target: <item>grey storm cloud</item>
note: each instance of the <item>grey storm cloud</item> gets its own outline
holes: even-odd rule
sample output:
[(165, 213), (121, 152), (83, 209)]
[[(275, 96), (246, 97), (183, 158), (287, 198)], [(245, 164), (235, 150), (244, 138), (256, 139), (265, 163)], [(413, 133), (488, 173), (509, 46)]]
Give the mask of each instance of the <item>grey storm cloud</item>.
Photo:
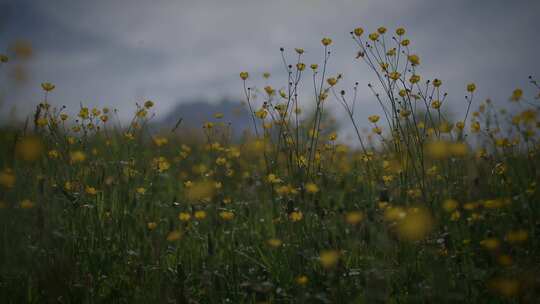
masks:
[[(240, 101), (242, 92), (238, 72), (245, 70), (250, 72), (259, 86), (266, 84), (260, 75), (267, 70), (273, 74), (269, 83), (278, 88), (283, 86), (285, 78), (279, 48), (284, 47), (292, 61), (294, 47), (303, 47), (306, 51), (305, 63), (319, 63), (324, 54), (319, 40), (325, 36), (333, 38), (330, 74), (343, 73), (345, 87), (351, 87), (357, 80), (360, 84), (357, 119), (365, 122), (367, 115), (381, 112), (366, 85), (376, 80), (366, 66), (354, 59), (356, 48), (348, 33), (358, 25), (372, 31), (382, 24), (392, 29), (403, 26), (412, 42), (412, 48), (422, 59), (420, 73), (425, 78), (441, 78), (448, 93), (452, 112), (463, 113), (465, 88), (467, 82), (477, 82), (479, 99), (490, 97), (503, 104), (514, 88), (523, 87), (527, 93), (527, 76), (540, 72), (540, 41), (538, 37), (540, 1), (509, 1), (501, 0), (479, 1), (457, 0), (445, 1), (409, 0), (394, 1), (378, 0), (307, 0), (242, 1), (238, 0), (156, 1), (76, 1), (2, 0), (0, 4), (0, 52), (4, 52), (13, 41), (24, 40), (32, 44), (35, 56), (27, 63), (30, 74), (29, 82), (16, 90), (4, 85), (0, 86), (6, 99), (0, 110), (3, 118), (14, 105), (20, 113), (28, 113), (41, 98), (40, 82), (49, 81), (58, 85), (50, 99), (55, 103), (76, 107), (81, 101), (90, 105), (116, 107), (126, 117), (131, 114), (135, 102), (150, 99), (156, 101), (158, 114), (165, 113), (180, 102), (197, 98), (217, 99), (226, 96)], [(0, 79), (4, 84), (6, 77), (0, 69)], [(306, 96), (311, 93), (310, 86), (305, 85)]]

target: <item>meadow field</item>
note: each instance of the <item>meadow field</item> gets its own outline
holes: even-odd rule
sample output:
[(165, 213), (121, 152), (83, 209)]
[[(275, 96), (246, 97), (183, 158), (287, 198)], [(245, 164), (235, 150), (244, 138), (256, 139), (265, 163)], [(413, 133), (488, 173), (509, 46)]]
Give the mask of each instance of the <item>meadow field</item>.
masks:
[[(540, 87), (533, 76), (506, 96), (497, 96), (502, 103), (475, 99), (476, 84), (470, 83), (460, 92), (449, 92), (465, 111), (463, 117), (451, 118), (445, 110), (448, 102), (444, 80), (422, 78), (422, 58), (414, 50), (405, 30), (380, 27), (367, 34), (361, 27), (351, 31), (361, 68), (371, 70), (378, 83), (357, 83), (352, 89), (341, 85), (342, 75), (329, 75), (327, 69), (334, 45), (329, 37), (321, 39), (321, 62), (304, 62), (304, 49), (281, 50), (287, 83), (275, 84), (270, 73), (257, 78), (249, 71), (235, 75), (253, 126), (240, 138), (232, 137), (233, 120), (219, 112), (209, 117), (198, 135), (181, 133), (183, 121), (159, 130), (151, 127), (156, 101), (148, 100), (129, 109), (97, 108), (87, 103), (74, 110), (49, 101), (62, 86), (42, 80), (43, 100), (36, 100), (36, 111), (22, 124), (0, 126), (0, 303), (537, 303), (540, 293), (539, 119)], [(327, 115), (328, 103), (337, 104), (350, 120), (344, 124), (355, 134), (351, 142)], [(358, 112), (357, 91), (370, 90), (383, 115)], [(134, 112), (131, 121), (122, 124), (116, 117), (118, 112)], [(10, 57), (2, 54), (0, 70), (11, 63)], [(529, 75), (509, 75), (526, 79)], [(369, 123), (369, 132), (361, 130)]]

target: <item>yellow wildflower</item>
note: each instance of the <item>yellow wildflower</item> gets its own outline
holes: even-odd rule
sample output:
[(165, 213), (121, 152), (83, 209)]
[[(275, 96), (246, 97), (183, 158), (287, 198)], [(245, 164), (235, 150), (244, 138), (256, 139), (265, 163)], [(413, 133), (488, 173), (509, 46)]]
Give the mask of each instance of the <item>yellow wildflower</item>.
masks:
[(289, 219), (293, 222), (297, 222), (303, 219), (303, 213), (300, 211), (294, 211), (289, 214)]
[(327, 269), (332, 268), (337, 265), (338, 262), (340, 257), (340, 253), (338, 251), (334, 250), (325, 250), (320, 253), (319, 260), (322, 266)]
[(313, 194), (319, 192), (319, 188), (315, 183), (311, 183), (311, 182), (305, 185), (306, 192), (309, 193)]
[(326, 37), (322, 39), (321, 42), (324, 46), (327, 46), (331, 44), (332, 43), (332, 39)]
[(379, 121), (380, 117), (377, 115), (372, 115), (368, 117), (368, 119), (371, 123), (375, 123)]
[(280, 239), (274, 238), (272, 238), (267, 241), (268, 245), (274, 248), (277, 248), (281, 246), (282, 245), (282, 241)]
[(234, 219), (235, 215), (233, 212), (229, 211), (223, 211), (219, 213), (220, 218), (226, 221), (229, 221)]
[(30, 209), (34, 207), (36, 205), (33, 202), (27, 199), (23, 200), (22, 200), (19, 205), (21, 209)]
[(169, 232), (166, 238), (167, 241), (171, 242), (176, 241), (182, 238), (182, 233), (180, 231), (176, 230), (174, 231)]
[(206, 218), (207, 217), (207, 213), (203, 210), (197, 210), (199, 211), (195, 211), (194, 216), (197, 220), (202, 220)]
[(42, 89), (47, 92), (49, 92), (55, 89), (55, 85), (49, 82), (45, 82), (41, 84)]
[(356, 225), (362, 221), (364, 217), (364, 215), (362, 212), (358, 211), (350, 211), (352, 212), (347, 212), (345, 215), (345, 220), (348, 224), (352, 225)]
[(186, 212), (180, 212), (178, 216), (178, 219), (183, 222), (186, 222), (190, 220), (191, 218), (191, 214)]

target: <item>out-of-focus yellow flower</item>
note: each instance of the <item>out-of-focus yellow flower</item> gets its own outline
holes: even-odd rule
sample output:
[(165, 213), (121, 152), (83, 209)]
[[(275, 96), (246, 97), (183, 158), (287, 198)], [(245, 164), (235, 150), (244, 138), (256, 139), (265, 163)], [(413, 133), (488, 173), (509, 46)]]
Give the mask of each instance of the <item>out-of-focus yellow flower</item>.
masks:
[(440, 79), (436, 78), (433, 80), (433, 86), (436, 87), (440, 87), (442, 85), (442, 81)]
[(443, 139), (439, 141), (434, 141), (427, 143), (425, 151), (427, 156), (433, 159), (445, 159), (451, 156), (458, 157), (465, 157), (468, 153), (468, 147), (465, 143), (461, 142), (456, 143), (444, 141)]
[(445, 141), (433, 141), (435, 142), (431, 142), (426, 145), (426, 153), (430, 158), (437, 159), (442, 159), (446, 158), (451, 154), (448, 148), (449, 144)]
[(217, 165), (222, 166), (226, 164), (227, 163), (227, 159), (223, 157), (218, 157), (215, 162)]
[(523, 229), (518, 229), (520, 230), (516, 230), (510, 231), (506, 234), (505, 239), (507, 242), (512, 243), (522, 243), (528, 240), (528, 233), (527, 231)]
[(94, 187), (90, 186), (86, 186), (85, 188), (85, 192), (90, 195), (96, 195), (97, 193), (97, 189)]
[(480, 123), (478, 121), (474, 121), (473, 123), (472, 121), (471, 128), (471, 132), (476, 133), (480, 132), (481, 128)]
[(148, 230), (154, 230), (157, 228), (158, 224), (155, 222), (148, 222), (147, 225)]
[(298, 53), (300, 55), (304, 53), (304, 49), (302, 48), (295, 48), (296, 53)]
[(443, 209), (447, 212), (453, 212), (459, 205), (459, 204), (456, 200), (452, 199), (446, 199), (443, 203)]
[(400, 27), (396, 29), (396, 33), (399, 37), (400, 36), (404, 35), (406, 31), (405, 30), (403, 27)]
[(497, 262), (502, 266), (507, 267), (511, 266), (513, 264), (513, 260), (512, 260), (511, 256), (504, 254), (503, 255), (499, 255), (497, 258)]
[(144, 195), (146, 193), (146, 189), (143, 187), (140, 187), (136, 188), (136, 193), (140, 195)]
[(239, 74), (241, 79), (244, 80), (246, 80), (249, 76), (248, 72), (240, 72), (240, 74)]
[(148, 112), (146, 109), (140, 109), (136, 112), (136, 116), (139, 118), (145, 118), (147, 116)]
[(469, 83), (466, 88), (468, 92), (472, 92), (471, 93), (475, 91), (476, 89), (476, 85), (473, 83)]
[(267, 182), (272, 184), (276, 184), (281, 182), (282, 181), (277, 175), (270, 173), (272, 174), (268, 174), (267, 178)]
[(165, 171), (169, 170), (170, 166), (171, 166), (167, 159), (165, 157), (161, 156), (156, 158), (155, 158), (152, 160), (152, 164), (155, 170), (156, 170), (161, 173), (165, 172)]
[(225, 221), (230, 221), (234, 219), (235, 215), (233, 212), (229, 211), (223, 211), (219, 213), (220, 218)]
[(458, 142), (454, 143), (451, 143), (449, 146), (450, 154), (455, 157), (463, 157), (467, 155), (469, 150), (468, 146), (463, 142)]
[(270, 247), (277, 248), (281, 246), (282, 245), (282, 241), (280, 239), (274, 238), (272, 238), (267, 241), (267, 242)]
[(186, 222), (190, 220), (191, 218), (191, 214), (186, 212), (180, 212), (178, 216), (178, 219), (183, 222)]
[(53, 149), (53, 150), (48, 151), (48, 157), (52, 159), (57, 159), (60, 155), (60, 153), (56, 150)]
[(207, 213), (203, 210), (197, 210), (199, 211), (195, 211), (194, 216), (197, 220), (202, 220), (206, 218), (207, 217)]
[(338, 136), (336, 132), (332, 132), (329, 136), (328, 138), (330, 141), (334, 141), (336, 140)]
[(166, 145), (168, 143), (168, 139), (165, 137), (157, 136), (153, 138), (153, 140), (154, 144), (159, 147)]
[(9, 57), (8, 56), (4, 54), (0, 54), (0, 62), (3, 63), (7, 63), (9, 61)]
[(35, 205), (35, 203), (34, 203), (28, 199), (25, 199), (21, 201), (19, 205), (21, 209), (30, 209), (34, 207)]
[(358, 211), (350, 211), (345, 214), (345, 222), (351, 225), (356, 225), (362, 221), (364, 217), (364, 215), (362, 212)]
[(6, 188), (13, 188), (15, 184), (16, 180), (16, 178), (14, 172), (9, 168), (7, 168), (0, 172), (0, 185)]
[(48, 120), (46, 117), (41, 117), (39, 118), (38, 118), (36, 122), (39, 127), (43, 127), (47, 126), (49, 121)]
[(80, 151), (74, 151), (70, 153), (70, 157), (71, 163), (77, 163), (82, 162), (86, 160), (86, 156), (84, 152)]
[(428, 233), (432, 230), (434, 224), (433, 219), (431, 215), (428, 211), (423, 208), (409, 208), (406, 213), (406, 216), (402, 220), (398, 221), (397, 230), (398, 236), (403, 239), (409, 241), (418, 241), (426, 237)]
[(312, 70), (317, 70), (318, 66), (317, 64), (311, 64), (310, 67)]
[(296, 66), (299, 71), (301, 71), (305, 70), (305, 64), (303, 63), (297, 63)]
[(414, 199), (420, 198), (422, 194), (422, 193), (421, 189), (416, 188), (414, 189), (410, 189), (407, 191), (407, 195)]
[(182, 233), (180, 231), (176, 230), (174, 231), (169, 232), (166, 238), (167, 241), (171, 242), (179, 240), (182, 238)]
[(303, 218), (303, 213), (300, 211), (294, 211), (289, 214), (289, 219), (293, 222), (297, 222), (302, 220)]
[(399, 111), (401, 117), (406, 118), (409, 116), (410, 116), (411, 112), (410, 110), (403, 108)]
[(305, 286), (309, 281), (308, 277), (304, 275), (299, 275), (301, 276), (297, 276), (295, 279), (296, 284), (303, 286)]
[(47, 92), (49, 92), (55, 89), (55, 85), (49, 82), (45, 82), (41, 84), (42, 89)]
[(386, 27), (381, 26), (381, 28), (380, 26), (377, 30), (378, 33), (382, 34), (386, 33), (387, 30)]
[(276, 190), (275, 190), (277, 194), (282, 196), (289, 195), (295, 195), (299, 192), (293, 186), (289, 185), (284, 185), (277, 187)]
[(492, 279), (488, 283), (488, 287), (493, 291), (505, 297), (514, 297), (519, 294), (521, 288), (521, 284), (518, 280), (511, 278), (507, 278), (500, 277)]
[(481, 241), (480, 244), (481, 246), (489, 250), (494, 250), (499, 248), (500, 246), (500, 242), (498, 239), (494, 238), (489, 238)]
[(310, 182), (305, 185), (306, 192), (309, 193), (313, 194), (319, 192), (319, 187), (314, 183), (313, 183)]
[(375, 32), (371, 33), (368, 36), (370, 40), (374, 41), (378, 40), (379, 37), (379, 33)]
[(405, 39), (401, 41), (401, 45), (404, 46), (408, 46), (410, 44), (410, 40), (409, 39)]
[(461, 218), (461, 214), (460, 211), (456, 210), (452, 212), (450, 216), (450, 220), (452, 221), (456, 221), (460, 219)]
[(214, 116), (216, 119), (220, 119), (224, 117), (224, 114), (222, 113), (215, 113)]
[(37, 137), (33, 136), (27, 136), (18, 141), (15, 148), (16, 156), (21, 159), (25, 161), (34, 161), (38, 159), (42, 153), (43, 147), (41, 140)]
[(214, 183), (210, 181), (199, 181), (194, 183), (190, 183), (189, 188), (185, 183), (186, 189), (187, 187), (186, 196), (190, 201), (196, 201), (200, 200), (207, 201), (211, 199), (214, 196), (216, 188)]
[(336, 266), (338, 262), (340, 257), (340, 253), (336, 250), (325, 250), (321, 252), (319, 256), (319, 260), (322, 266), (327, 269), (332, 268)]
[(73, 183), (69, 182), (71, 181), (66, 181), (64, 185), (64, 189), (67, 191), (69, 191), (73, 190), (74, 186)]
[(260, 109), (255, 112), (255, 116), (259, 118), (260, 119), (265, 119), (268, 113), (264, 108), (262, 108)]

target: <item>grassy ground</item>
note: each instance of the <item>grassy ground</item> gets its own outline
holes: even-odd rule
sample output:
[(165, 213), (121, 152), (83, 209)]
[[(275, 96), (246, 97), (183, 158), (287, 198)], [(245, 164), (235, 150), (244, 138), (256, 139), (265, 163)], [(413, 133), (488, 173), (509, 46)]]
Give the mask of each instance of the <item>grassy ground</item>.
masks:
[[(500, 112), (492, 102), (474, 102), (474, 83), (467, 86), (467, 114), (462, 120), (450, 121), (442, 110), (446, 100), (441, 80), (424, 81), (419, 74), (420, 58), (409, 50), (402, 28), (391, 34), (383, 27), (368, 36), (359, 28), (350, 34), (358, 44), (358, 59), (376, 74), (381, 83), (368, 85), (386, 117), (368, 116), (373, 130), (363, 135), (355, 114), (355, 97), (358, 86), (349, 91), (339, 87), (341, 76), (325, 75), (332, 42), (327, 38), (322, 40), (325, 55), (318, 67), (302, 63), (303, 49), (295, 49), (296, 62), (284, 64), (290, 80), (279, 90), (268, 85), (257, 91), (246, 72), (240, 73), (246, 104), (252, 114), (253, 128), (243, 139), (232, 141), (228, 118), (216, 113), (203, 127), (202, 138), (175, 135), (182, 126), (153, 135), (147, 126), (153, 112), (153, 101), (138, 105), (132, 121), (123, 128), (112, 122), (117, 110), (82, 107), (73, 118), (46, 100), (56, 91), (53, 84), (43, 83), (44, 98), (24, 127), (3, 127), (0, 131), (0, 298), (7, 303), (416, 303), (466, 302), (477, 303), (535, 302), (538, 297), (540, 268), (538, 167), (540, 163), (538, 135), (538, 100), (526, 98), (520, 88), (511, 93), (512, 111)], [(340, 102), (356, 133), (358, 142), (345, 145), (325, 115), (325, 103)], [(313, 114), (307, 115), (300, 110), (298, 89), (303, 81), (314, 86)]]

